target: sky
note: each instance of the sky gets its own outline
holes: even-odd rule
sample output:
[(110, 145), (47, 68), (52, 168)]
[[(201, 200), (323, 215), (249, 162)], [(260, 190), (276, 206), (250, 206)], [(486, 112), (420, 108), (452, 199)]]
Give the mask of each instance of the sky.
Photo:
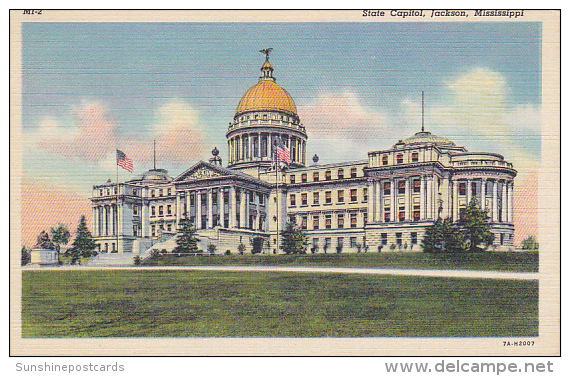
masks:
[(318, 154), (321, 163), (367, 159), (367, 151), (386, 149), (421, 129), (421, 91), (425, 92), (425, 130), (448, 138), (471, 151), (497, 152), (513, 163), (519, 174), (515, 181), (515, 242), (530, 234), (537, 235), (536, 192), (540, 156), (541, 68), (541, 24), (520, 22), (434, 23), (24, 23), (22, 27), (22, 120), (23, 146), (22, 207), (23, 243), (32, 246), (39, 232), (61, 222), (74, 230), (80, 215), (91, 216), (89, 199), (93, 185), (116, 179), (115, 148), (124, 151), (134, 162), (133, 175), (121, 170), (119, 180), (126, 180), (153, 167), (153, 140), (157, 147), (157, 166), (177, 176), (199, 160), (207, 160), (216, 146), (225, 164), (227, 157), (226, 131), (242, 95), (257, 82), (264, 57), (258, 50), (272, 46), (271, 60), (277, 82), (291, 94), (308, 133), (307, 156)]

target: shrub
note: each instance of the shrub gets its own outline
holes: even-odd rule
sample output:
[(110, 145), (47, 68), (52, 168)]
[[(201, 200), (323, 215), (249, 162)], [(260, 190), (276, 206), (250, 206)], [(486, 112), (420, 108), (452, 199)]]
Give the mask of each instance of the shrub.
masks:
[(243, 255), (246, 249), (246, 246), (242, 243), (241, 242), (238, 246), (238, 253), (241, 255)]
[(230, 255), (231, 253), (231, 251), (230, 250), (226, 250), (225, 253), (225, 255)]
[(133, 260), (135, 266), (141, 265), (141, 257), (138, 255), (136, 255)]

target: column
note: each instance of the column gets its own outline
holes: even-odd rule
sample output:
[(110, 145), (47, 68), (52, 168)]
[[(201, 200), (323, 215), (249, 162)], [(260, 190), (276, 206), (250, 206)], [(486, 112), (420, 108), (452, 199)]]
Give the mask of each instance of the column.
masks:
[(191, 191), (187, 190), (186, 193), (186, 210), (184, 214), (185, 215), (185, 219), (188, 220), (190, 219), (190, 201)]
[(393, 222), (395, 221), (395, 210), (396, 206), (395, 197), (395, 187), (394, 180), (392, 177), (390, 180), (390, 221)]
[(426, 177), (427, 176), (423, 175), (419, 178), (421, 179), (420, 184), (420, 220), (424, 220), (426, 217)]
[(368, 191), (368, 206), (367, 210), (368, 220), (370, 222), (374, 222), (374, 210), (375, 194), (376, 190), (375, 188), (377, 181), (373, 181), (369, 183), (367, 187)]
[(234, 186), (230, 186), (229, 199), (229, 208), (228, 212), (229, 216), (229, 227), (233, 230), (236, 226), (236, 191)]
[(483, 178), (481, 181), (480, 202), (480, 206), (481, 210), (485, 210), (486, 206), (486, 188), (487, 180)]
[(177, 230), (180, 226), (181, 212), (181, 199), (180, 192), (176, 192), (176, 228)]
[(143, 201), (141, 207), (141, 236), (145, 238), (148, 234), (147, 233), (147, 228), (148, 224), (147, 220), (148, 208), (148, 204)]
[(94, 206), (92, 208), (92, 230), (93, 236), (98, 236), (97, 229), (97, 208), (98, 207)]
[(208, 210), (207, 217), (207, 228), (213, 228), (213, 198), (212, 189), (208, 189), (207, 194), (207, 206)]
[(498, 204), (497, 199), (498, 199), (497, 195), (497, 191), (498, 187), (497, 180), (493, 180), (492, 183), (492, 222), (498, 222)]
[(405, 220), (410, 222), (411, 218), (411, 189), (410, 178), (406, 178), (405, 183), (405, 194), (404, 198), (405, 204)]
[(258, 149), (257, 147), (258, 153), (258, 159), (261, 160), (261, 154), (262, 156), (261, 149), (261, 144), (262, 146), (261, 139), (261, 133), (259, 132), (257, 133)]
[(500, 221), (503, 222), (507, 222), (507, 209), (508, 205), (507, 200), (507, 185), (506, 181), (503, 181), (502, 187), (501, 202), (501, 214)]
[(426, 177), (427, 187), (427, 219), (433, 219), (434, 217), (434, 202), (433, 198), (434, 188), (433, 190), (434, 181), (433, 176), (428, 176)]
[(514, 190), (514, 183), (512, 180), (508, 186), (508, 199), (509, 203), (508, 208), (508, 221), (509, 223), (513, 223), (513, 210), (514, 196), (513, 198)]
[(240, 188), (240, 228), (246, 228), (245, 223), (246, 225), (246, 199), (245, 190)]
[(458, 189), (459, 181), (457, 180), (452, 180), (453, 188), (453, 206), (452, 210), (453, 214), (453, 221), (457, 221), (459, 218), (459, 203), (458, 196), (459, 192)]
[(382, 222), (384, 221), (383, 214), (383, 183), (381, 180), (377, 180), (375, 185), (376, 191), (376, 206), (374, 222)]
[(467, 207), (470, 203), (472, 198), (471, 191), (471, 186), (472, 182), (469, 178), (467, 181), (466, 191), (467, 197)]
[(196, 201), (195, 199), (196, 207), (196, 211), (195, 228), (198, 229), (202, 229), (202, 203), (201, 205), (202, 196), (201, 191), (198, 190), (196, 193)]
[(224, 207), (224, 188), (222, 187), (218, 189), (218, 207), (219, 221), (219, 225), (220, 227), (224, 227), (224, 220), (225, 216)]

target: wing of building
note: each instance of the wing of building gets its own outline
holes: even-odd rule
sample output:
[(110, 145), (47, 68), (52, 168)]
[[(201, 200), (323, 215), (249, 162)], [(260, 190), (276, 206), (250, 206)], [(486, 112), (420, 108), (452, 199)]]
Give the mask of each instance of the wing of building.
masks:
[[(440, 218), (459, 219), (460, 212), (474, 198), (481, 208), (489, 210), (495, 241), (494, 248), (513, 247), (513, 182), (517, 171), (501, 155), (482, 152), (469, 152), (446, 138), (423, 130), (397, 143), (390, 149), (370, 151), (366, 160), (320, 165), (316, 156), (309, 166), (306, 156), (307, 133), (298, 115), (294, 100), (286, 90), (276, 83), (273, 66), (266, 60), (261, 68), (261, 78), (242, 96), (227, 132), (229, 164), (225, 168), (216, 148), (209, 162), (200, 161), (176, 177), (171, 177), (166, 170), (155, 168), (134, 179), (118, 184), (111, 182), (94, 186), (91, 200), (93, 213), (93, 233), (100, 252), (144, 253), (152, 249), (171, 251), (175, 245), (176, 231), (187, 218), (195, 225), (202, 249), (213, 243), (217, 253), (236, 253), (239, 244), (244, 244), (249, 251), (264, 253), (278, 253), (278, 231), (282, 230), (287, 222), (294, 222), (308, 233), (311, 248), (318, 252), (356, 252), (365, 248), (371, 251), (421, 251), (421, 243), (427, 227)], [(273, 146), (279, 141), (289, 149), (290, 165), (286, 168), (275, 169)]]

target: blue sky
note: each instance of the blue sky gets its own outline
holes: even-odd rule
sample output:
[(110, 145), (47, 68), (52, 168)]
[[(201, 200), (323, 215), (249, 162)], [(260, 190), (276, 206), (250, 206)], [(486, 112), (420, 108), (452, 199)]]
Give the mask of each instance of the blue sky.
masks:
[[(278, 82), (292, 94), (309, 134), (309, 153), (318, 153), (323, 162), (366, 158), (366, 151), (385, 148), (419, 130), (421, 90), (426, 91), (426, 123), (428, 130), (444, 135), (472, 150), (494, 151), (515, 159), (520, 156), (508, 153), (515, 146), (532, 158), (540, 157), (540, 123), (513, 125), (518, 119), (539, 118), (541, 99), (541, 23), (415, 23), (404, 23), (193, 23), (24, 23), (22, 28), (23, 108), (23, 129), (32, 141), (81, 132), (77, 118), (85, 106), (96, 106), (110, 124), (113, 140), (106, 145), (106, 158), (68, 150), (61, 155), (61, 148), (29, 147), (24, 156), (24, 174), (37, 174), (37, 165), (49, 162), (55, 179), (71, 180), (87, 168), (90, 175), (83, 180), (112, 178), (113, 169), (104, 166), (103, 160), (112, 161), (114, 148), (133, 149), (125, 140), (139, 140), (149, 158), (134, 161), (136, 175), (149, 168), (152, 150), (149, 146), (165, 122), (163, 108), (175, 108), (183, 113), (169, 124), (179, 133), (181, 121), (188, 120), (187, 132), (202, 135), (198, 139), (203, 148), (194, 145), (186, 158), (160, 160), (159, 164), (177, 175), (198, 159), (208, 159), (211, 148), (217, 146), (226, 160), (225, 132), (240, 98), (257, 80), (263, 57), (258, 51), (266, 46), (275, 48), (271, 56)], [(369, 128), (372, 136), (357, 136), (340, 152), (329, 147), (336, 142), (333, 134), (329, 140), (316, 130), (352, 126)], [(491, 114), (502, 118), (500, 127), (491, 124), (485, 134), (483, 106), (496, 106)], [(474, 90), (481, 98), (473, 98), (457, 88), (457, 81), (473, 87), (484, 81), (483, 86)], [(497, 128), (510, 139), (507, 145), (497, 143)], [(340, 103), (347, 113), (330, 112), (330, 103)], [(90, 148), (90, 138), (79, 136), (71, 140)], [(159, 142), (157, 148), (181, 147)], [(474, 124), (462, 125), (461, 119), (472, 119)], [(346, 132), (336, 136), (350, 139), (352, 133)], [(141, 150), (133, 150), (130, 155), (139, 156)], [(501, 95), (498, 99), (484, 102), (495, 95)], [(455, 112), (454, 118), (440, 116)], [(86, 183), (76, 187), (82, 191)], [(68, 167), (71, 158), (75, 167)], [(60, 132), (46, 132), (57, 128)]]

